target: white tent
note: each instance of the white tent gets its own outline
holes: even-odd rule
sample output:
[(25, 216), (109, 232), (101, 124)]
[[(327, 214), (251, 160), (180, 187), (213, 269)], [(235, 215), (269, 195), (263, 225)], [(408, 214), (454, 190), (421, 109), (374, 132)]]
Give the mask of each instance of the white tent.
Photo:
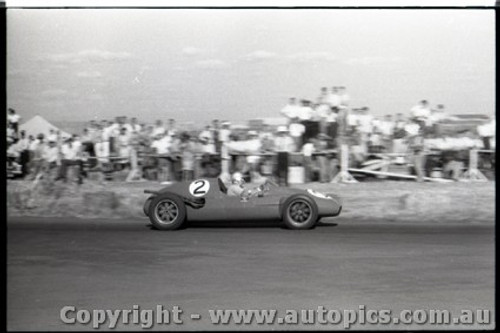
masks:
[(61, 137), (63, 138), (67, 138), (71, 136), (71, 134), (61, 130), (49, 122), (40, 115), (37, 115), (32, 118), (19, 126), (19, 130), (24, 130), (27, 136), (32, 135), (35, 137), (41, 133), (46, 137), (48, 136), (51, 129), (55, 131), (60, 131)]

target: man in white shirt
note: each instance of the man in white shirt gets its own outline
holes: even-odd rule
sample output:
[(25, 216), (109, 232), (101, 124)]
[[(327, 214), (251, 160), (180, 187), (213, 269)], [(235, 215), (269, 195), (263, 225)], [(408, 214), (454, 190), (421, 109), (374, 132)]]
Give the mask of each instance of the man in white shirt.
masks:
[(430, 114), (426, 121), (426, 127), (430, 129), (432, 129), (432, 133), (437, 136), (441, 136), (440, 127), (439, 123), (448, 118), (448, 116), (445, 111), (444, 105), (438, 103), (437, 107), (432, 109)]
[(340, 105), (347, 107), (348, 107), (350, 101), (350, 97), (346, 91), (346, 89), (344, 86), (340, 86), (342, 87), (339, 87), (339, 93)]
[(297, 109), (296, 117), (291, 117), (290, 120), (295, 120), (293, 119), (298, 118), (301, 122), (308, 121), (312, 119), (314, 115), (314, 111), (312, 107), (310, 106), (310, 102), (306, 100), (302, 100), (301, 102), (301, 106)]
[(278, 182), (286, 186), (288, 185), (288, 175), (289, 153), (295, 150), (294, 143), (293, 139), (289, 136), (287, 126), (279, 126), (277, 130), (277, 135), (275, 139), (275, 150), (277, 154)]
[(178, 133), (177, 125), (175, 119), (171, 118), (168, 121), (168, 127), (167, 132), (171, 137), (173, 133), (177, 135)]
[(317, 103), (320, 104), (328, 104), (328, 96), (329, 96), (328, 92), (328, 88), (326, 87), (322, 87), (320, 91), (320, 94), (317, 99)]
[(297, 98), (292, 97), (291, 99), (290, 97), (288, 104), (284, 107), (281, 109), (280, 114), (287, 118), (288, 119), (296, 118), (299, 107), (297, 104), (296, 99)]
[(363, 144), (368, 142), (368, 138), (369, 136), (373, 131), (373, 122), (374, 118), (373, 115), (369, 114), (369, 109), (368, 107), (364, 107), (360, 109), (360, 112), (357, 118), (357, 122), (358, 122), (357, 128), (361, 135), (361, 139)]
[(54, 129), (49, 129), (49, 133), (47, 137), (47, 141), (49, 142), (52, 141), (57, 142), (58, 138), (56, 133)]
[(431, 116), (431, 112), (428, 101), (427, 100), (423, 100), (418, 103), (418, 104), (411, 108), (410, 112), (411, 116), (411, 119), (417, 122), (424, 131), (426, 126), (426, 125), (430, 116)]
[(392, 115), (385, 115), (383, 120), (378, 122), (377, 129), (380, 133), (382, 137), (382, 145), (386, 148), (388, 152), (392, 152), (392, 142), (394, 131), (395, 124), (393, 120), (392, 119)]
[(305, 126), (299, 120), (299, 118), (293, 118), (288, 128), (290, 136), (292, 137), (295, 143), (295, 145), (296, 149), (300, 149), (302, 146), (302, 139), (304, 134), (306, 130)]
[(155, 152), (158, 156), (158, 177), (160, 181), (171, 181), (171, 162), (170, 151), (172, 142), (171, 137), (165, 134), (159, 134), (156, 136), (156, 140), (153, 141), (151, 145)]
[(164, 135), (166, 131), (165, 127), (163, 126), (163, 122), (160, 120), (156, 120), (155, 124), (151, 133), (151, 137), (154, 138), (155, 138), (160, 135)]
[(18, 150), (20, 154), (19, 158), (21, 167), (22, 177), (25, 177), (29, 172), (29, 163), (30, 155), (29, 148), (30, 142), (26, 135), (25, 131), (21, 129), (20, 134), (19, 141), (15, 144), (18, 146)]
[(305, 177), (305, 181), (306, 183), (311, 182), (312, 178), (313, 163), (312, 156), (312, 155), (315, 150), (314, 143), (313, 144), (314, 139), (310, 138), (302, 147), (302, 152), (304, 160)]
[(103, 163), (109, 163), (109, 153), (110, 155), (109, 148), (109, 142), (105, 142), (102, 137), (103, 136), (96, 136), (96, 141), (94, 145), (94, 149), (97, 160), (101, 165), (101, 167)]
[(136, 117), (132, 117), (130, 121), (131, 131), (131, 132), (136, 133), (140, 133), (142, 131), (142, 127), (138, 122), (137, 118)]
[(202, 149), (203, 153), (210, 154), (215, 154), (216, 152), (215, 139), (214, 141), (213, 133), (210, 126), (208, 125), (207, 125), (204, 130), (200, 133), (198, 137), (203, 146)]
[(494, 139), (496, 135), (496, 121), (495, 116), (492, 116), (492, 117), (491, 121), (485, 124), (477, 126), (477, 130), (478, 134), (482, 140), (484, 149), (488, 150), (492, 149), (491, 144)]
[(60, 163), (59, 155), (60, 155), (59, 151), (59, 147), (57, 145), (56, 141), (48, 141), (48, 145), (45, 149), (42, 156), (45, 164), (45, 169), (49, 172), (50, 172), (56, 168)]
[(221, 144), (229, 142), (229, 137), (231, 133), (230, 124), (229, 122), (222, 122), (220, 131), (219, 132), (218, 139), (221, 143)]
[(21, 117), (17, 114), (15, 110), (11, 108), (8, 108), (8, 113), (7, 120), (9, 125), (11, 125), (17, 136), (18, 133), (19, 125)]
[(340, 96), (338, 91), (338, 87), (332, 87), (331, 93), (329, 95), (327, 99), (328, 102), (331, 107), (336, 111), (337, 108), (341, 105), (341, 101)]
[(58, 176), (55, 180), (62, 180), (67, 183), (67, 173), (68, 167), (76, 167), (76, 171), (78, 184), (83, 184), (82, 173), (82, 161), (80, 157), (81, 151), (81, 144), (79, 141), (77, 136), (73, 136), (68, 138), (65, 143), (61, 147), (61, 163)]

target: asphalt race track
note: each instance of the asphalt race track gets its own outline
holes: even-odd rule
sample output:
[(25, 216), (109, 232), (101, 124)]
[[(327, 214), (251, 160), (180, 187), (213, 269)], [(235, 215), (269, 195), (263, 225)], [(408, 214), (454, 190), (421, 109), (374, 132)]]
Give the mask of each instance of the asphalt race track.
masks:
[[(154, 309), (158, 304), (169, 310), (178, 305), (183, 311), (183, 324), (154, 325), (153, 329), (171, 330), (280, 329), (344, 329), (329, 325), (247, 326), (210, 324), (208, 309), (317, 309), (319, 305), (329, 309), (358, 309), (362, 304), (368, 309), (443, 309), (454, 311), (465, 309), (494, 309), (494, 225), (422, 224), (396, 224), (343, 222), (336, 224), (334, 218), (310, 231), (292, 231), (281, 228), (274, 222), (258, 223), (192, 224), (183, 230), (167, 232), (151, 229), (147, 219), (121, 221), (115, 220), (88, 220), (25, 218), (9, 218), (7, 243), (7, 329), (12, 330), (90, 330), (92, 326), (63, 324), (60, 318), (60, 309), (70, 304), (79, 309), (132, 309), (135, 304), (142, 309)], [(140, 325), (119, 325), (120, 330), (140, 330)], [(201, 319), (189, 319), (192, 313), (201, 314)], [(354, 328), (371, 329), (367, 325)], [(390, 326), (401, 330), (407, 327)]]

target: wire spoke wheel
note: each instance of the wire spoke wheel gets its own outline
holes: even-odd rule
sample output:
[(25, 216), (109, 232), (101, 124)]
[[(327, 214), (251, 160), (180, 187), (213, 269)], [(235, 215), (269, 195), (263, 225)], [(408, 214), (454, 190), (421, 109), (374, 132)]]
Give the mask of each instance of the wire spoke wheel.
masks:
[(176, 203), (172, 200), (168, 199), (164, 199), (156, 204), (155, 211), (154, 211), (156, 219), (161, 223), (168, 224), (175, 222), (179, 215), (179, 209)]

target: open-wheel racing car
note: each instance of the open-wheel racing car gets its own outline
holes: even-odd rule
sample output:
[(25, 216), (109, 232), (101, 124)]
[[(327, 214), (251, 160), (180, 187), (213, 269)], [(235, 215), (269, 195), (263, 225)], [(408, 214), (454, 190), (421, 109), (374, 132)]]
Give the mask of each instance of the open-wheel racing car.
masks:
[(144, 204), (143, 210), (155, 228), (163, 230), (173, 230), (179, 228), (186, 220), (195, 221), (282, 220), (289, 229), (311, 229), (323, 217), (338, 216), (342, 209), (341, 199), (337, 196), (332, 194), (327, 195), (310, 189), (305, 190), (285, 187), (281, 187), (269, 180), (255, 189), (249, 198), (242, 198), (238, 196), (231, 196), (227, 194), (227, 188), (220, 178), (205, 178), (187, 182), (181, 182), (172, 184), (157, 191), (147, 190), (143, 192), (151, 194)]

